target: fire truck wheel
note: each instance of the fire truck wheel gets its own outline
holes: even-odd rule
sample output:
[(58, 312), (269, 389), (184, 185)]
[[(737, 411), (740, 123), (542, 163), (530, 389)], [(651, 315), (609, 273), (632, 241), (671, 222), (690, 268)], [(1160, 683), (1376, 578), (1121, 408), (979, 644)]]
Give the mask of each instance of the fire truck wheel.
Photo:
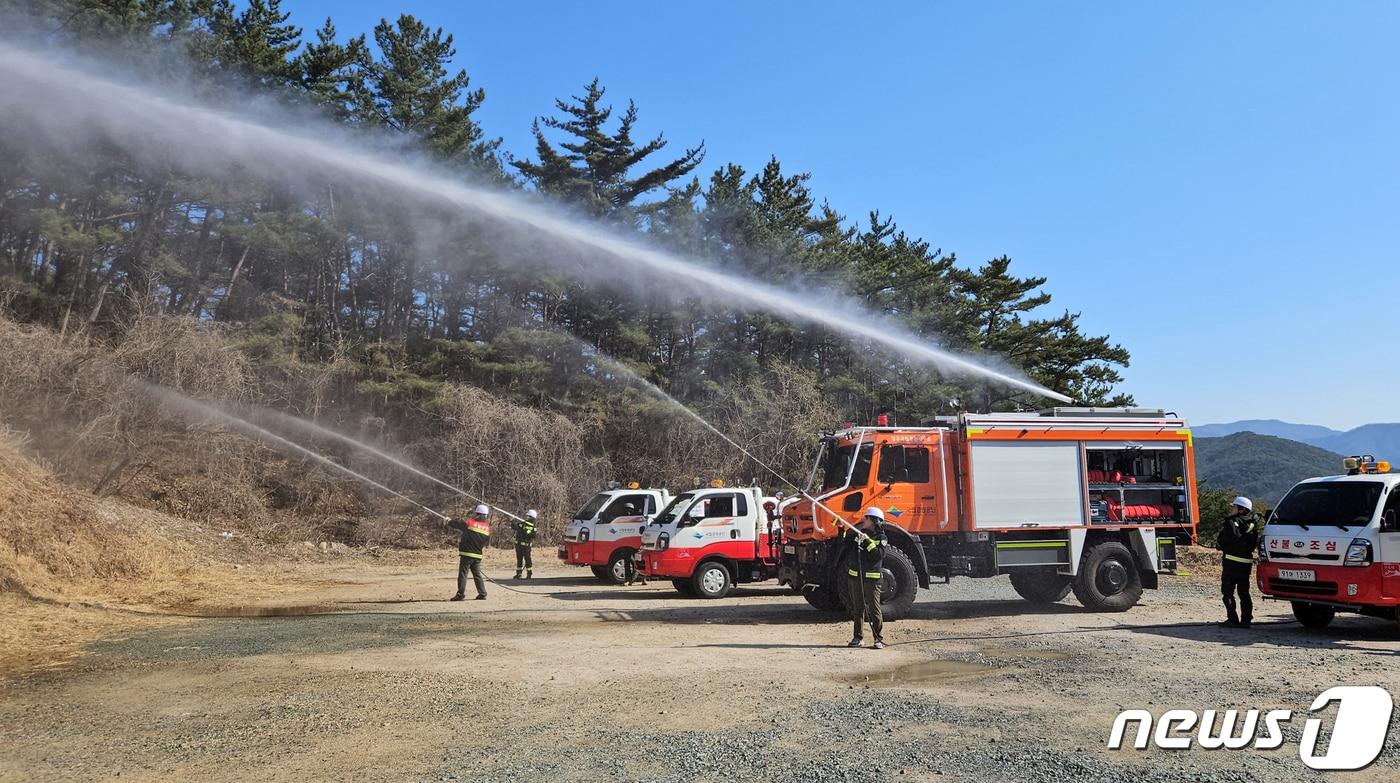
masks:
[(608, 567), (595, 565), (589, 567), (595, 577), (600, 580), (606, 582), (611, 582), (611, 576)]
[(1065, 598), (1070, 593), (1072, 578), (1056, 573), (1054, 569), (1024, 568), (1011, 571), (1010, 576), (1012, 587), (1023, 599), (1035, 604), (1053, 604)]
[(1091, 547), (1085, 556), (1080, 572), (1073, 580), (1072, 590), (1082, 605), (1093, 612), (1119, 612), (1128, 610), (1139, 601), (1143, 589), (1136, 561), (1131, 551), (1122, 543), (1115, 541), (1105, 541)]
[(812, 607), (820, 611), (831, 612), (839, 610), (843, 608), (841, 599), (836, 589), (829, 585), (822, 585), (812, 590), (802, 590), (802, 595)]
[(1304, 627), (1318, 629), (1327, 627), (1335, 617), (1335, 608), (1325, 605), (1299, 601), (1295, 601), (1290, 604), (1295, 617)]
[(702, 598), (713, 599), (721, 598), (728, 594), (733, 585), (728, 569), (721, 563), (714, 561), (709, 561), (700, 565), (693, 574), (691, 580), (695, 594)]
[(619, 585), (625, 584), (633, 574), (632, 558), (634, 550), (627, 548), (614, 551), (608, 560), (606, 581)]
[[(904, 552), (892, 546), (887, 546), (883, 558), (882, 576), (878, 588), (881, 594), (881, 612), (884, 620), (893, 621), (902, 619), (908, 615), (916, 596), (918, 587), (917, 574), (912, 562)], [(840, 606), (849, 612), (859, 599), (851, 589), (851, 580), (844, 577), (850, 567), (849, 560), (841, 564), (838, 570), (840, 577), (837, 590), (840, 600)]]
[(688, 579), (673, 579), (671, 581), (675, 589), (680, 593), (684, 595), (694, 595), (693, 585)]

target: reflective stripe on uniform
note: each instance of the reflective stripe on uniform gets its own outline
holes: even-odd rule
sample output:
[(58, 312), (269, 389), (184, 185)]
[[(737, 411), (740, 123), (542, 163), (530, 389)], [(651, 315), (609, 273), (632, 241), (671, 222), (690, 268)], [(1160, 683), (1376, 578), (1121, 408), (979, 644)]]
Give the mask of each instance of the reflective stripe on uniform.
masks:
[(1223, 557), (1227, 560), (1240, 563), (1251, 564), (1253, 563), (1252, 558), (1243, 557), (1227, 554)]
[[(883, 574), (880, 572), (864, 572), (864, 577), (868, 579), (881, 579)], [(859, 575), (857, 571), (853, 569), (848, 569), (848, 576), (855, 577)]]
[(459, 556), (466, 558), (470, 558), (478, 560), (484, 559), (482, 553), (471, 553), (463, 551), (459, 551)]

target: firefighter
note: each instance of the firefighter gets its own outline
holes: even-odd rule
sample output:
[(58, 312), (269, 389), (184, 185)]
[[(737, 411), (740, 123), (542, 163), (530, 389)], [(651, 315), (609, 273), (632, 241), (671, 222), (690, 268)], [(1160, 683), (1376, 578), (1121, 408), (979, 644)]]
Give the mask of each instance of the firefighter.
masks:
[(488, 518), (490, 509), (486, 504), (478, 504), (467, 520), (453, 519), (448, 521), (447, 526), (462, 533), (459, 545), (459, 567), (457, 581), (457, 591), (450, 601), (465, 601), (466, 578), (469, 572), (473, 578), (477, 592), (476, 600), (485, 600), (487, 596), (482, 568), (483, 551), (490, 539), (490, 530)]
[[(1221, 590), (1227, 617), (1221, 626), (1250, 628), (1252, 621), (1252, 601), (1250, 593), (1250, 586), (1253, 558), (1259, 540), (1260, 524), (1258, 516), (1253, 512), (1251, 499), (1241, 496), (1235, 498), (1232, 504), (1232, 513), (1225, 521), (1218, 538), (1217, 546), (1222, 552), (1222, 569)], [(1235, 592), (1239, 600), (1239, 614), (1236, 607)]]
[(884, 511), (872, 505), (865, 512), (855, 532), (847, 528), (841, 532), (843, 556), (839, 562), (847, 562), (847, 576), (852, 599), (853, 637), (847, 646), (856, 647), (863, 645), (862, 626), (868, 619), (874, 639), (873, 649), (883, 649), (885, 645), (882, 637), (883, 623), (880, 600), (883, 559), (883, 546), (888, 542), (883, 528)]
[(511, 526), (515, 536), (516, 571), (514, 575), (514, 579), (520, 579), (523, 569), (527, 579), (532, 578), (533, 567), (532, 556), (533, 541), (536, 535), (536, 525), (538, 513), (534, 508), (526, 511), (524, 519), (513, 521)]

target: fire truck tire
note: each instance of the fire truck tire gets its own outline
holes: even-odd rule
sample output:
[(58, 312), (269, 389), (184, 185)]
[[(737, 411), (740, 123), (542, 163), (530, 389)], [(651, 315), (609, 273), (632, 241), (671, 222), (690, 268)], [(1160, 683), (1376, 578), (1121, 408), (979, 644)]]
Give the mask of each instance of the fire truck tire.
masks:
[[(902, 619), (908, 615), (916, 597), (918, 585), (917, 574), (912, 562), (904, 552), (892, 546), (887, 546), (884, 553), (882, 575), (880, 582), (882, 616), (884, 620), (893, 621)], [(848, 562), (843, 562), (838, 570), (838, 592), (841, 607), (849, 613), (860, 598), (851, 591), (850, 580), (844, 577), (849, 567)]]
[(634, 550), (627, 548), (615, 550), (610, 556), (606, 570), (606, 581), (619, 585), (625, 584), (633, 574), (632, 557)]
[(1047, 605), (1055, 603), (1063, 599), (1070, 593), (1072, 586), (1072, 577), (1056, 573), (1054, 569), (1022, 568), (1010, 572), (1011, 584), (1018, 595), (1031, 603)]
[(1091, 547), (1085, 556), (1079, 574), (1073, 579), (1072, 588), (1075, 596), (1084, 607), (1095, 612), (1123, 612), (1136, 605), (1141, 596), (1143, 588), (1135, 557), (1128, 547), (1118, 541), (1104, 541)]
[(595, 565), (589, 567), (595, 577), (600, 580), (606, 582), (611, 582), (611, 578), (609, 570), (606, 566), (601, 566)]
[(692, 575), (691, 581), (694, 592), (699, 597), (710, 599), (722, 598), (729, 593), (733, 586), (733, 580), (728, 570), (722, 563), (715, 561), (707, 561), (698, 566)]
[(803, 596), (812, 607), (818, 610), (826, 612), (834, 612), (843, 608), (841, 599), (836, 589), (829, 585), (821, 585), (814, 589), (801, 591)]
[(671, 581), (675, 589), (680, 593), (684, 595), (691, 596), (695, 595), (692, 583), (687, 579), (673, 579)]
[(1307, 628), (1318, 629), (1327, 627), (1334, 619), (1336, 611), (1334, 607), (1302, 601), (1291, 602), (1293, 614), (1300, 624)]

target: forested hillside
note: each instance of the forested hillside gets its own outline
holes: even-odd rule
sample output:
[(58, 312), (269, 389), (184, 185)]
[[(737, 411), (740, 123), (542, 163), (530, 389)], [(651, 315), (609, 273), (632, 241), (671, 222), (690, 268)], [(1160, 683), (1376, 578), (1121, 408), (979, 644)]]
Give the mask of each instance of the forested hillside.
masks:
[(1202, 485), (1213, 488), (1228, 488), (1270, 505), (1274, 505), (1295, 482), (1309, 477), (1342, 473), (1342, 456), (1310, 445), (1272, 436), (1242, 432), (1219, 438), (1196, 438), (1196, 472)]
[[(581, 475), (665, 481), (716, 471), (736, 477), (755, 470), (636, 389), (622, 388), (588, 356), (596, 346), (703, 413), (792, 475), (804, 474), (812, 430), (889, 411), (904, 422), (951, 411), (1040, 407), (1045, 400), (989, 383), (948, 376), (815, 326), (727, 308), (702, 292), (638, 290), (633, 281), (571, 276), (567, 248), (510, 246), (491, 226), (414, 205), (380, 202), (321, 183), (293, 190), (233, 171), (216, 178), (130, 159), (117, 147), (75, 150), (40, 133), (22, 117), (0, 117), (0, 305), (10, 318), (52, 329), (58, 346), (122, 346), (130, 331), (189, 320), (246, 361), (238, 389), (205, 390), (316, 416), (403, 446), (461, 430), (462, 410), (516, 405), (565, 418), (542, 420), (533, 433), (559, 432)], [(1014, 269), (1008, 257), (963, 261), (930, 240), (909, 235), (875, 205), (832, 205), (809, 188), (809, 175), (783, 166), (781, 140), (759, 171), (705, 157), (704, 128), (649, 128), (643, 111), (587, 73), (576, 74), (581, 89), (517, 122), (534, 127), (535, 147), (511, 151), (475, 117), (482, 104), (510, 84), (478, 84), (462, 69), (452, 34), (412, 15), (383, 20), (372, 30), (341, 33), (332, 21), (292, 19), (275, 0), (224, 0), (7, 2), (6, 36), (22, 35), (26, 44), (114, 52), (122, 67), (174, 83), (232, 111), (259, 99), (334, 119), (346, 131), (415, 150), (463, 178), (552, 200), (563, 209), (707, 264), (796, 290), (820, 289), (897, 319), (917, 334), (959, 353), (987, 356), (1087, 405), (1129, 402), (1115, 390), (1130, 354), (1107, 336), (1082, 333), (1075, 313), (1054, 311), (1044, 277)], [(522, 448), (503, 426), (499, 441), (477, 440), (459, 459)], [(142, 464), (129, 437), (102, 471)], [(5, 399), (5, 416), (19, 427), (44, 417), (12, 414), (28, 400)], [(561, 478), (549, 504), (560, 507), (580, 488)], [(164, 364), (144, 359), (120, 365), (138, 376)], [(523, 261), (525, 253), (560, 256), (550, 267)], [(44, 445), (56, 459), (73, 453), (59, 442)], [(143, 346), (157, 351), (160, 337), (142, 333)], [(164, 380), (195, 387), (188, 373)], [(489, 481), (509, 482), (498, 466)]]

